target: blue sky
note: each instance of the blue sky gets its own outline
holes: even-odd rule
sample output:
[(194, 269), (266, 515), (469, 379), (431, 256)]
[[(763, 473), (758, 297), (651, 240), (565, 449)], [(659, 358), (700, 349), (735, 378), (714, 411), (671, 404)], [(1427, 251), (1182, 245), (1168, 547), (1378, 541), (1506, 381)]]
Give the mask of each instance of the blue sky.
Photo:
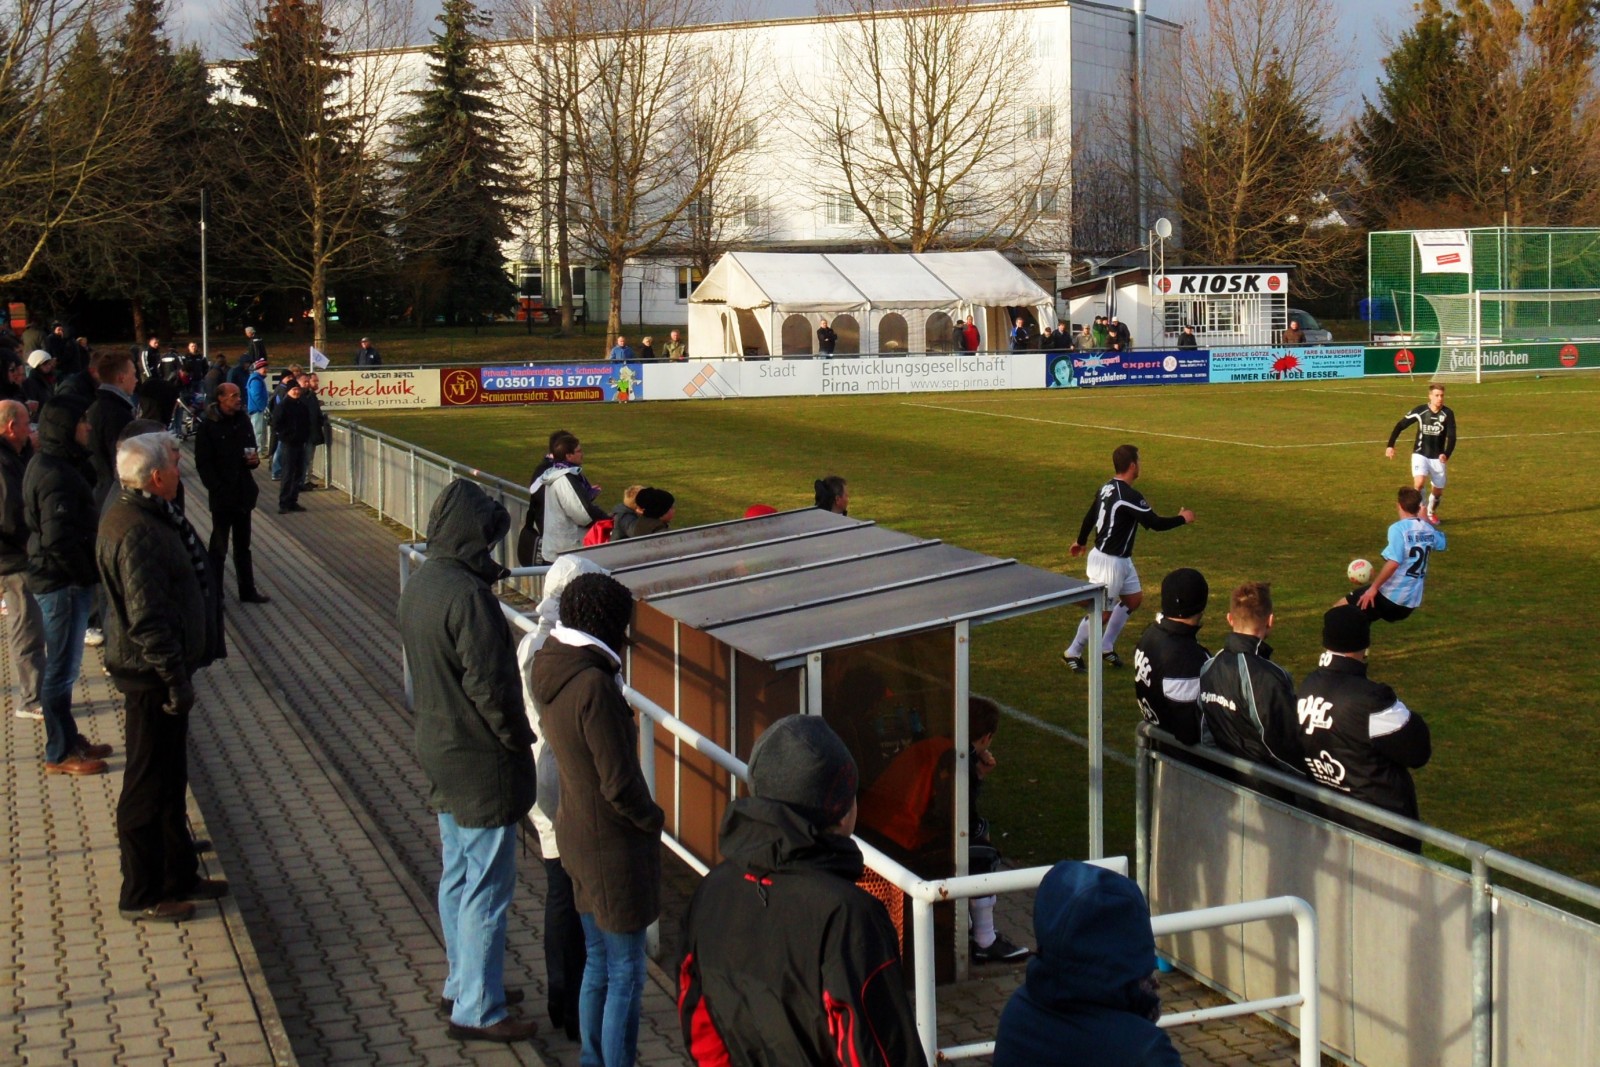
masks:
[[(1380, 63), (1387, 43), (1412, 20), (1413, 0), (1331, 0), (1340, 13), (1340, 26), (1330, 27), (1324, 41), (1326, 47), (1347, 49), (1352, 68), (1346, 95), (1346, 110), (1353, 114), (1364, 95), (1371, 96), (1381, 69)], [(227, 5), (216, 0), (172, 0), (169, 9), (170, 27), (175, 38), (200, 41), (209, 56), (231, 53), (234, 45), (222, 37), (220, 11)], [(726, 0), (730, 7), (766, 17), (810, 15), (817, 10), (817, 0)], [(1151, 15), (1181, 21), (1184, 12), (1200, 6), (1199, 0), (1148, 0), (1148, 10)], [(415, 0), (420, 27), (424, 27), (439, 9), (439, 0)], [(1131, 7), (1131, 0), (1097, 0), (1115, 6)], [(417, 40), (426, 40), (425, 30), (419, 29)]]

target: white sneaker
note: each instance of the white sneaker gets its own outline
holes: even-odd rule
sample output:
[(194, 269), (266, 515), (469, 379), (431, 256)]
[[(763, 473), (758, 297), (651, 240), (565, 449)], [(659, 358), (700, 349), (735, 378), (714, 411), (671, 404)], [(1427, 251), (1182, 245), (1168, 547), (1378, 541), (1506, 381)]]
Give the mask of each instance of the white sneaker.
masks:
[(14, 710), (14, 717), (21, 719), (27, 719), (41, 721), (43, 720), (42, 708), (38, 706), (33, 706), (29, 707), (19, 707)]
[(103, 630), (100, 628), (89, 627), (85, 633), (84, 643), (86, 647), (100, 647), (104, 645), (105, 641)]

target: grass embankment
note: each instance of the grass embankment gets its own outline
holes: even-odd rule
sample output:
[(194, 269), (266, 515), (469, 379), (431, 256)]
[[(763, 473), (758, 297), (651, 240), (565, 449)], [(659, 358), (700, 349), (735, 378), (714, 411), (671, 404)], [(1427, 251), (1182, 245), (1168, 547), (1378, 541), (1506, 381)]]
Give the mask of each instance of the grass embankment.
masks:
[[(1198, 523), (1166, 534), (1141, 533), (1136, 558), (1149, 598), (1119, 644), (1125, 656), (1157, 608), (1160, 577), (1176, 566), (1199, 566), (1214, 590), (1202, 639), (1215, 649), (1225, 631), (1226, 591), (1245, 578), (1272, 581), (1277, 608), (1276, 655), (1298, 680), (1316, 663), (1322, 611), (1348, 588), (1343, 569), (1353, 556), (1380, 557), (1396, 487), (1410, 481), (1406, 456), (1385, 462), (1383, 440), (1399, 415), (1423, 398), (1420, 383), (1376, 380), (1315, 384), (580, 406), (372, 415), (366, 424), (513, 480), (525, 480), (552, 427), (569, 427), (585, 441), (587, 468), (608, 506), (633, 481), (663, 486), (678, 495), (678, 527), (734, 517), (756, 500), (785, 509), (810, 503), (812, 479), (834, 472), (850, 479), (852, 514), (987, 553), (1080, 575), (1084, 564), (1065, 553), (1095, 490), (1109, 475), (1110, 450), (1125, 440), (1142, 446), (1144, 475), (1139, 484), (1161, 514), (1193, 507)], [(1591, 712), (1600, 683), (1600, 653), (1587, 620), (1600, 595), (1594, 528), (1600, 513), (1594, 474), (1600, 463), (1600, 380), (1547, 378), (1449, 386), (1462, 433), (1443, 510), (1450, 549), (1433, 560), (1424, 606), (1402, 624), (1377, 626), (1370, 670), (1430, 722), (1434, 759), (1416, 775), (1424, 817), (1435, 824), (1588, 881), (1600, 882), (1600, 719)], [(1001, 763), (986, 792), (986, 809), (1014, 860), (1037, 863), (1084, 852), (1086, 774), (1082, 750), (1043, 730), (1008, 720), (995, 745)], [(1086, 730), (1085, 686), (1058, 659), (1080, 616), (1065, 609), (977, 629), (972, 653), (973, 688), (1080, 735)], [(1115, 763), (1108, 766), (1108, 845), (1119, 852), (1132, 849), (1132, 773)], [(1107, 673), (1107, 738), (1111, 747), (1129, 752), (1137, 716), (1126, 669)]]

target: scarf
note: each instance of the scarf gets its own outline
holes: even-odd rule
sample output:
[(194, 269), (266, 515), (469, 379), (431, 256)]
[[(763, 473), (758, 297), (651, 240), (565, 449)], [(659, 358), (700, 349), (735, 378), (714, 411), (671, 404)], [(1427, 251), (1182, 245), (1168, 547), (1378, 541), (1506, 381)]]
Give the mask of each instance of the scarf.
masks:
[(210, 590), (209, 565), (209, 553), (179, 507), (174, 503), (142, 489), (135, 489), (136, 494), (155, 503), (168, 520), (178, 531), (186, 549), (202, 590)]

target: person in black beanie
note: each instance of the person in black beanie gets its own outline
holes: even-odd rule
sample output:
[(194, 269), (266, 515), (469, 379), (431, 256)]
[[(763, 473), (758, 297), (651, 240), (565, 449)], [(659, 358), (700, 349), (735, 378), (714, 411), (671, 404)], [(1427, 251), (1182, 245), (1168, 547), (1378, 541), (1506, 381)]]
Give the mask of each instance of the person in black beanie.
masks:
[[(1416, 790), (1409, 771), (1426, 765), (1431, 757), (1431, 733), (1422, 717), (1409, 709), (1389, 686), (1367, 679), (1367, 656), (1371, 625), (1360, 609), (1344, 603), (1325, 613), (1323, 629), (1324, 654), (1299, 689), (1297, 710), (1307, 770), (1317, 783), (1412, 819), (1420, 819)], [(1420, 855), (1422, 843), (1413, 837), (1354, 816), (1328, 812), (1334, 822)]]
[(845, 744), (821, 717), (792, 715), (771, 725), (753, 747), (748, 764), (751, 793), (729, 805), (719, 840), (724, 860), (702, 880), (689, 905), (677, 968), (679, 1020), (691, 1058), (698, 1064), (759, 1062), (778, 1067), (838, 1062), (904, 1067), (926, 1064), (906, 994), (897, 937), (881, 902), (854, 884), (865, 869), (861, 852), (851, 838), (857, 815), (858, 769)]
[(1164, 577), (1161, 588), (1162, 612), (1141, 636), (1134, 653), (1134, 689), (1139, 710), (1148, 722), (1174, 735), (1183, 744), (1198, 745), (1209, 738), (1203, 729), (1198, 701), (1200, 688), (1199, 675), (1211, 653), (1197, 641), (1209, 595), (1208, 583), (1200, 572), (1192, 568), (1178, 568)]
[(630, 1067), (635, 1061), (645, 975), (646, 931), (660, 915), (661, 848), (659, 837), (665, 814), (652, 798), (638, 760), (638, 735), (632, 712), (623, 696), (618, 673), (634, 604), (628, 589), (607, 574), (582, 574), (570, 581), (559, 600), (560, 622), (532, 658), (531, 691), (540, 708), (546, 742), (556, 755), (560, 801), (554, 820), (557, 843), (564, 868), (570, 876), (588, 953), (578, 1002), (583, 1063)]

